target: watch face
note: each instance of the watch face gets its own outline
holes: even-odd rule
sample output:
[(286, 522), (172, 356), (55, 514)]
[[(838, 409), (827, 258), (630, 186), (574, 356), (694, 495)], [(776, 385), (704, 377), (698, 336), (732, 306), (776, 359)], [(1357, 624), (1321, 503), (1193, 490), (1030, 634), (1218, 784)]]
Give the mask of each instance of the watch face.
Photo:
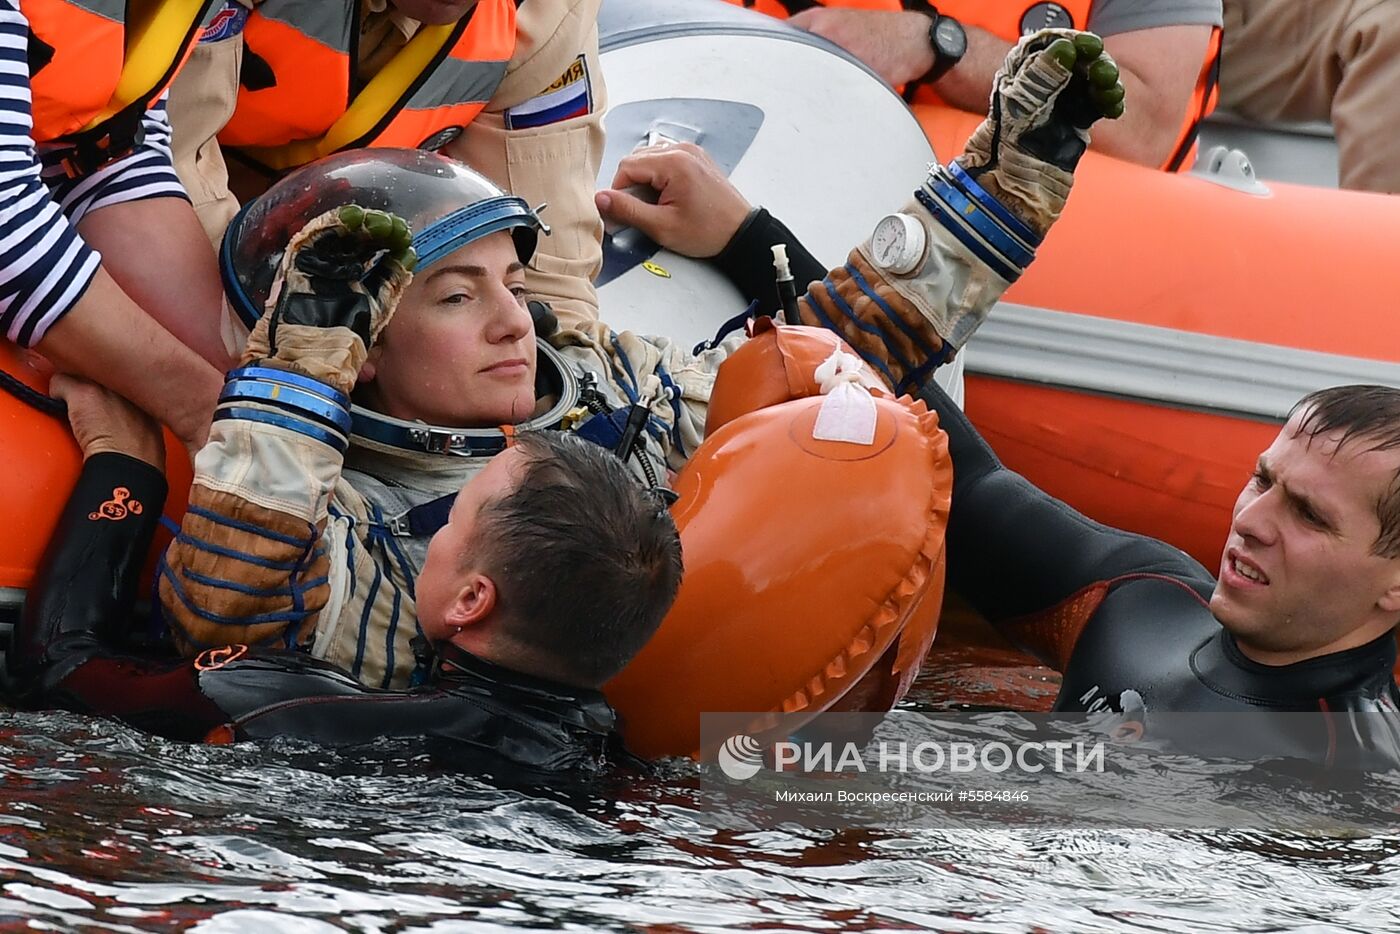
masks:
[(953, 59), (958, 59), (962, 57), (966, 50), (967, 41), (965, 32), (958, 22), (948, 17), (941, 17), (935, 27), (934, 34), (937, 50), (940, 56)]

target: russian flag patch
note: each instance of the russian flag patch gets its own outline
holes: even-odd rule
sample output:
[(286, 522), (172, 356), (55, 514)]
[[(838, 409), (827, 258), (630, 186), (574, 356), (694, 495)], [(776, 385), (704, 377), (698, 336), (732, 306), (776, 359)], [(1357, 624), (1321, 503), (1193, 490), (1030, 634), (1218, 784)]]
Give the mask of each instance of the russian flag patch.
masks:
[(593, 108), (591, 84), (585, 55), (578, 55), (564, 73), (539, 95), (505, 111), (504, 116), (505, 128), (512, 130), (525, 129), (552, 124), (591, 113)]

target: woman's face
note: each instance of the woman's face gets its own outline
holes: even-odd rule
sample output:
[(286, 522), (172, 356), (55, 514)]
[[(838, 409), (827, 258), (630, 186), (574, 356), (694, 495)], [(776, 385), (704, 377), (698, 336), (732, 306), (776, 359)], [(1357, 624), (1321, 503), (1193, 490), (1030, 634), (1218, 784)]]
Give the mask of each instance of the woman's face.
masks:
[(468, 244), (417, 273), (361, 373), (362, 396), (368, 407), (395, 418), (461, 428), (477, 428), (519, 423), (532, 416), (535, 406), (536, 340), (526, 302), (524, 271), (509, 233), (499, 232)]

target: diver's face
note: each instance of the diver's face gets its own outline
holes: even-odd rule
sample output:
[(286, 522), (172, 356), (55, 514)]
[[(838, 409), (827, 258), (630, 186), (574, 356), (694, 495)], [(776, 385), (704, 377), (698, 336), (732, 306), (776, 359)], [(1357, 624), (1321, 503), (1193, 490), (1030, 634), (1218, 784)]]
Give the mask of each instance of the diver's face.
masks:
[(1311, 437), (1297, 433), (1306, 413), (1297, 413), (1259, 459), (1256, 473), (1237, 499), (1216, 587), (1210, 602), (1211, 611), (1250, 657), (1266, 664), (1281, 665), (1365, 644), (1393, 627), (1400, 616), (1400, 560), (1372, 553), (1381, 529), (1377, 508), (1390, 491), (1400, 464), (1400, 452), (1367, 450), (1366, 438), (1354, 439), (1339, 447), (1340, 432)]
[(371, 353), (362, 375), (364, 402), (377, 411), (399, 419), (463, 428), (516, 424), (532, 416), (535, 405), (536, 340), (526, 302), (524, 271), (508, 232), (498, 232), (469, 244), (420, 271), (406, 291), (391, 321)]
[(477, 0), (393, 0), (393, 5), (406, 16), (428, 25), (445, 25), (457, 22)]

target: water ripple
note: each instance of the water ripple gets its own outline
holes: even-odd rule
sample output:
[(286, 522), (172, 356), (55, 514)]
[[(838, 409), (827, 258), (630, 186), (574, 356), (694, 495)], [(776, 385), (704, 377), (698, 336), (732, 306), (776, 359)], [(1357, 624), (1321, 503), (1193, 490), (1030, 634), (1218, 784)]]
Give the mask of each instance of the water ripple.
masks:
[(439, 932), (517, 928), (738, 931), (777, 927), (798, 931), (930, 929), (953, 932), (1201, 932), (1352, 931), (1372, 934), (1400, 926), (1400, 836), (1209, 832), (810, 829), (791, 825), (742, 827), (705, 806), (695, 765), (669, 762), (657, 776), (581, 797), (546, 800), (437, 770), (425, 759), (388, 747), (345, 755), (288, 742), (268, 746), (196, 747), (164, 742), (113, 725), (62, 714), (0, 715), (0, 928), (35, 924), (61, 930), (128, 931)]

